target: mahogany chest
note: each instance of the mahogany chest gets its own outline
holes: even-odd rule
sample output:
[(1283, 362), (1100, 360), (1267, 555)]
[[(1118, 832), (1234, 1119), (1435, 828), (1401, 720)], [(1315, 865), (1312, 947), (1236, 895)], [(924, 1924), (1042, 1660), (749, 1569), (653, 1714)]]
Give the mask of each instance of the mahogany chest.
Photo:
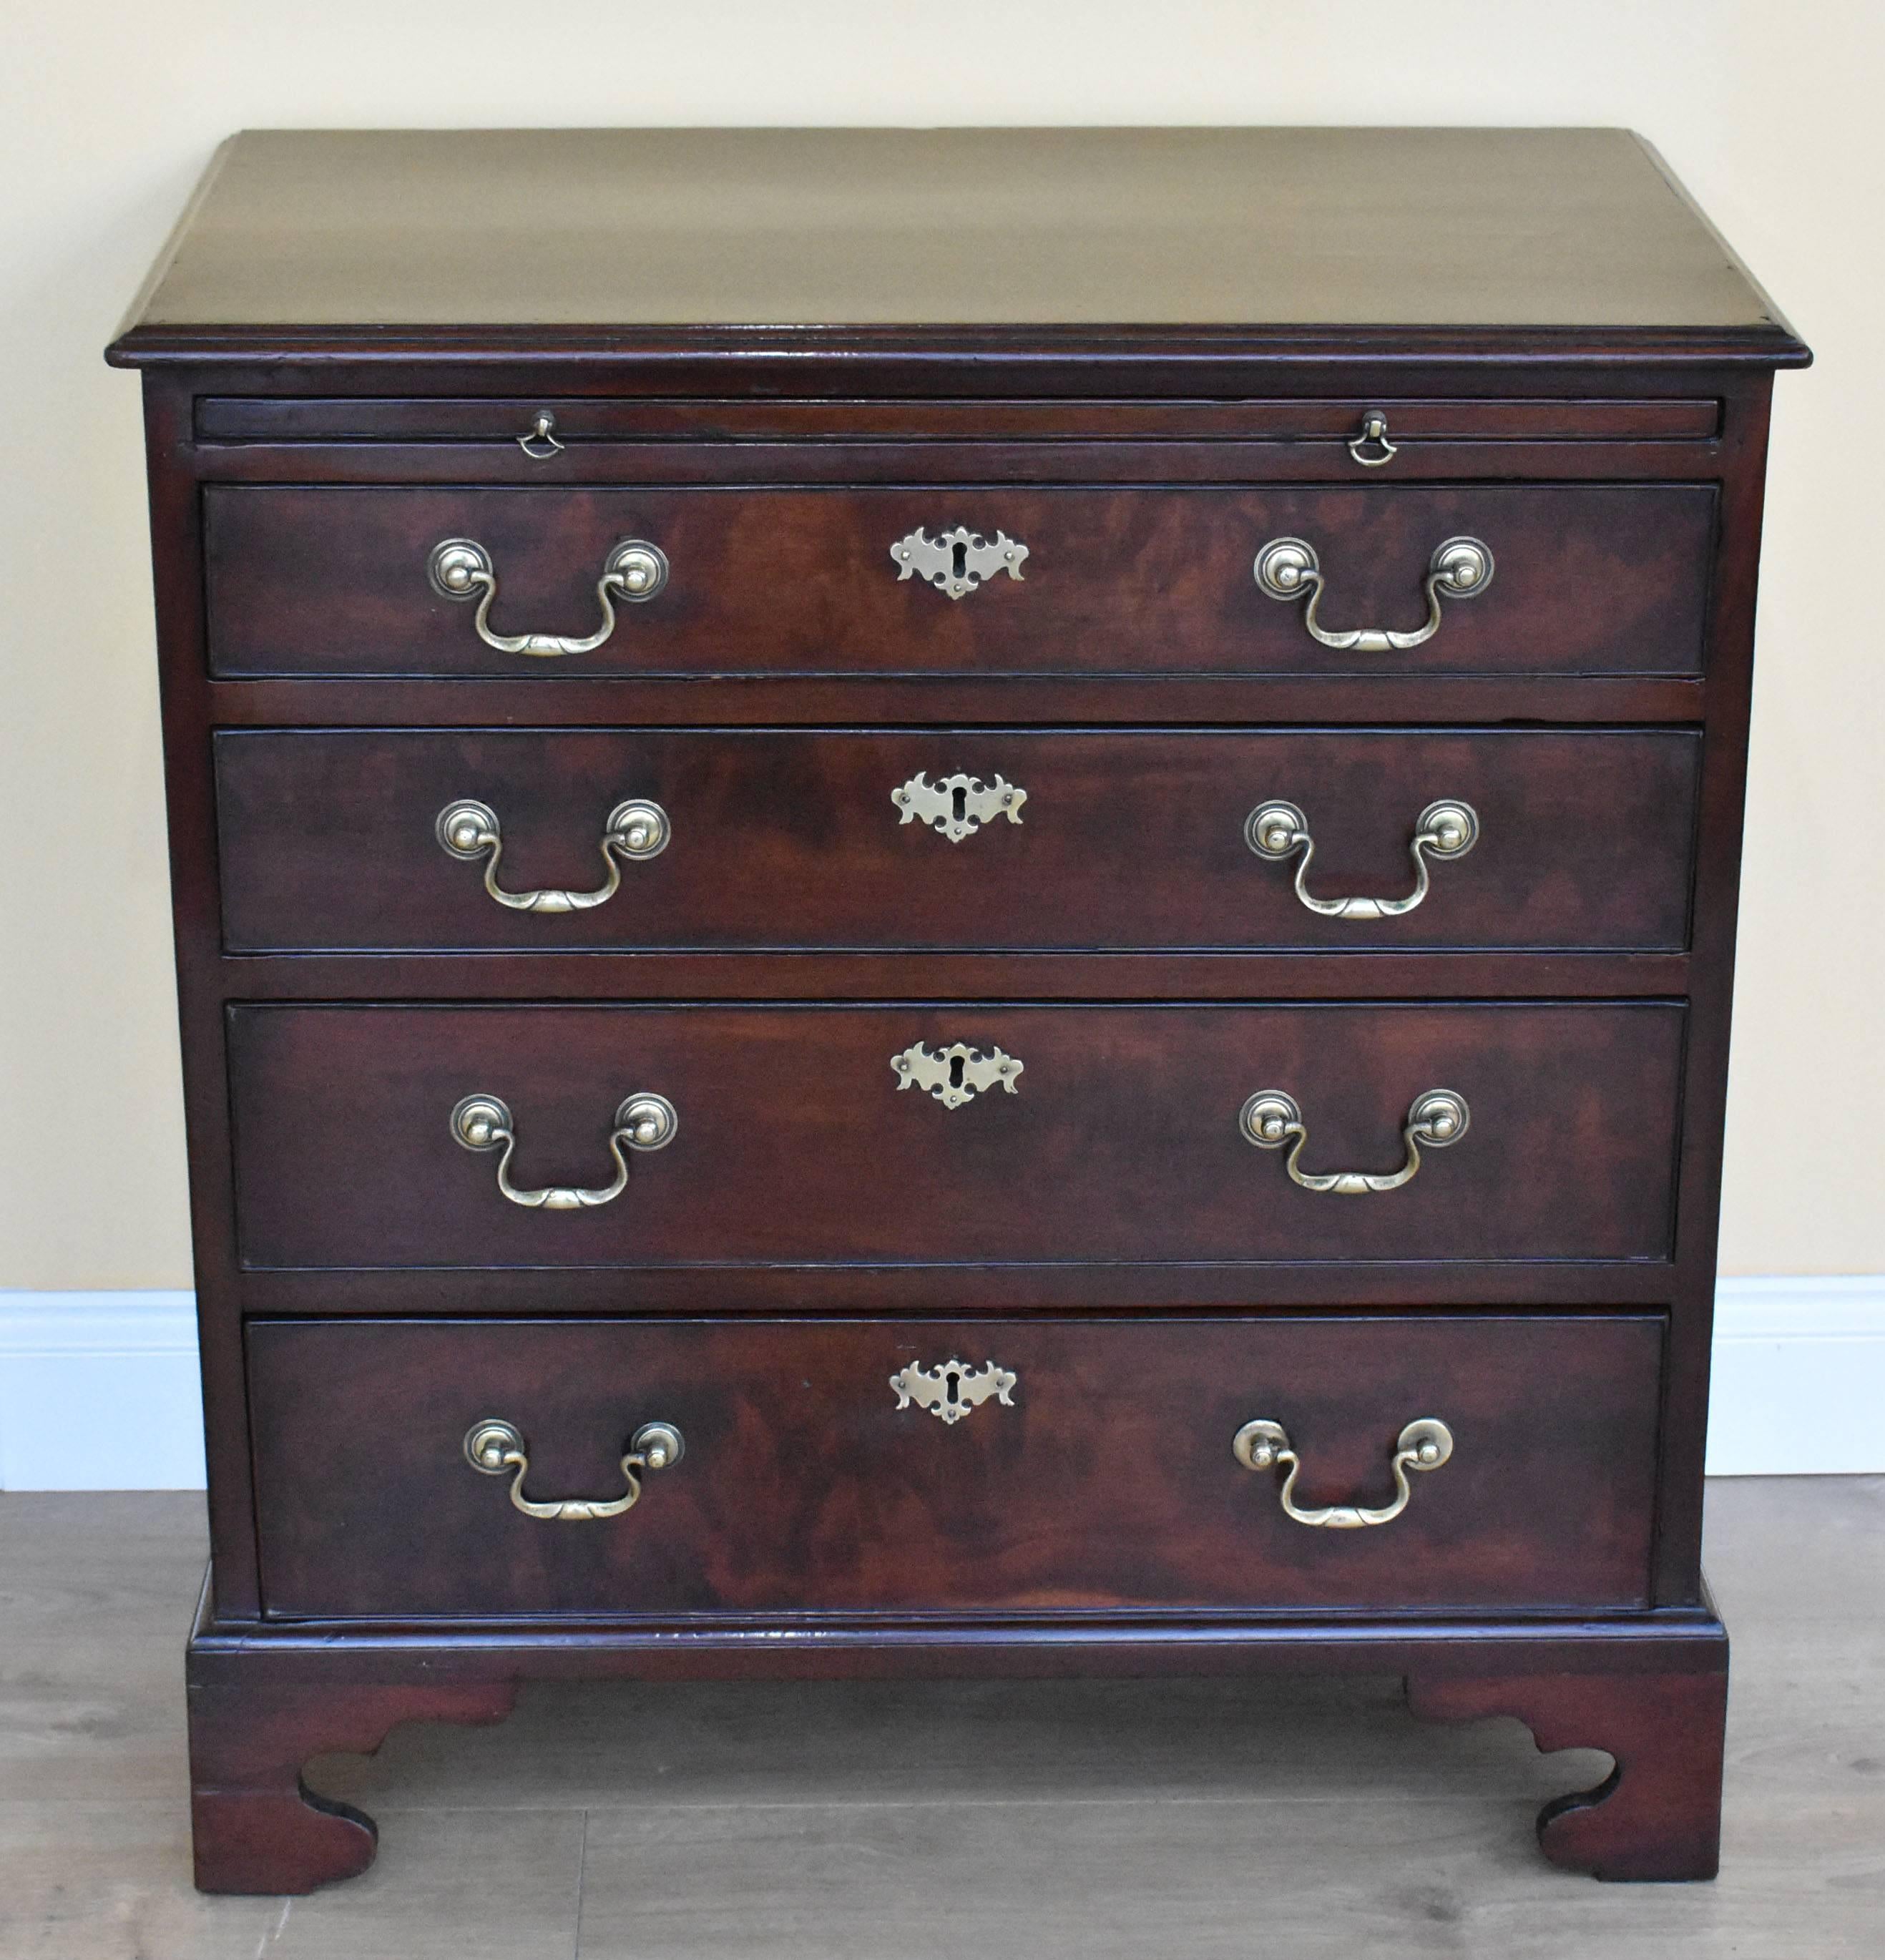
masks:
[(1808, 355), (1646, 146), (1624, 132), (1201, 130), (253, 133), (224, 146), (110, 358), (144, 374), (214, 1551), (188, 1659), (199, 1884), (292, 1892), (363, 1868), (373, 1825), (304, 1788), (301, 1762), (414, 1719), (492, 1720), (532, 1677), (1348, 1669), (1402, 1675), (1420, 1713), (1520, 1716), (1544, 1746), (1607, 1749), (1616, 1774), (1540, 1819), (1546, 1854), (1609, 1878), (1703, 1877), (1715, 1868), (1727, 1649), (1699, 1571), (1702, 1456), (1756, 575), (1770, 380)]

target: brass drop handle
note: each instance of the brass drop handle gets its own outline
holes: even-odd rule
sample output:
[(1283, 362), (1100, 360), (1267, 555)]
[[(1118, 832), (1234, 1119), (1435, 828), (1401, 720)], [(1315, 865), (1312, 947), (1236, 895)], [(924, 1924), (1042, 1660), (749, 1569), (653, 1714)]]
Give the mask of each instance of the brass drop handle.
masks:
[(1454, 1438), (1445, 1423), (1426, 1417), (1409, 1423), (1399, 1433), (1390, 1465), (1398, 1493), (1392, 1503), (1380, 1508), (1342, 1505), (1307, 1510), (1294, 1503), (1293, 1491), (1301, 1468), (1301, 1460), (1282, 1424), (1264, 1418), (1248, 1422), (1238, 1430), (1232, 1442), (1237, 1462), (1259, 1473), (1281, 1468), (1286, 1472), (1278, 1497), (1282, 1508), (1291, 1519), (1305, 1526), (1342, 1530), (1383, 1525), (1399, 1516), (1410, 1501), (1409, 1470), (1428, 1472), (1447, 1462), (1454, 1449)]
[(622, 1147), (643, 1152), (664, 1148), (677, 1133), (679, 1118), (673, 1104), (660, 1095), (645, 1090), (624, 1099), (616, 1112), (608, 1145), (616, 1174), (608, 1186), (598, 1188), (556, 1187), (521, 1189), (511, 1185), (508, 1172), (517, 1141), (511, 1111), (501, 1099), (480, 1091), (466, 1096), (455, 1106), (451, 1118), (451, 1135), (464, 1147), (476, 1153), (500, 1150), (496, 1182), (501, 1195), (512, 1203), (527, 1208), (564, 1211), (596, 1208), (611, 1202), (625, 1190), (629, 1174)]
[(1436, 859), (1458, 859), (1471, 851), (1479, 835), (1479, 820), (1472, 807), (1458, 800), (1448, 799), (1430, 803), (1417, 818), (1409, 848), (1416, 878), (1414, 890), (1403, 899), (1382, 899), (1361, 896), (1320, 900), (1307, 891), (1306, 880), (1316, 847), (1305, 815), (1299, 807), (1282, 800), (1263, 803), (1251, 812), (1245, 824), (1245, 838), (1251, 851), (1266, 861), (1281, 861), (1300, 851), (1294, 876), (1294, 891), (1302, 905), (1313, 913), (1333, 918), (1373, 920), (1403, 915), (1420, 906), (1429, 892), (1428, 852)]
[(502, 652), (535, 657), (559, 657), (590, 652), (610, 638), (616, 623), (615, 599), (638, 603), (652, 600), (669, 579), (669, 562), (658, 546), (643, 539), (627, 539), (617, 543), (607, 555), (596, 589), (603, 616), (599, 629), (584, 638), (539, 634), (503, 635), (491, 631), (488, 619), (499, 590), (493, 561), (489, 550), (473, 539), (447, 538), (433, 547), (427, 563), (430, 584), (443, 597), (457, 602), (477, 601), (473, 624), (479, 637), (487, 645)]
[(512, 1472), (509, 1495), (514, 1508), (533, 1519), (559, 1522), (593, 1521), (618, 1516), (635, 1507), (641, 1494), (641, 1475), (672, 1467), (684, 1454), (683, 1438), (673, 1425), (661, 1422), (645, 1423), (635, 1432), (619, 1463), (627, 1487), (623, 1496), (611, 1500), (571, 1499), (536, 1501), (524, 1496), (523, 1486), (529, 1470), (527, 1444), (517, 1427), (501, 1419), (488, 1418), (474, 1424), (464, 1438), (463, 1452), (471, 1467), (482, 1474), (499, 1477)]
[(1403, 1166), (1393, 1173), (1305, 1172), (1298, 1166), (1308, 1133), (1299, 1106), (1291, 1095), (1271, 1089), (1250, 1096), (1240, 1112), (1239, 1128), (1247, 1141), (1261, 1149), (1274, 1150), (1291, 1144), (1285, 1168), (1294, 1182), (1310, 1192), (1358, 1195), (1392, 1190), (1410, 1182), (1421, 1168), (1421, 1149), (1438, 1150), (1456, 1144), (1466, 1134), (1471, 1116), (1464, 1097), (1446, 1089), (1428, 1090), (1414, 1099), (1402, 1131), (1406, 1155)]
[(1303, 621), (1312, 637), (1323, 646), (1339, 651), (1380, 653), (1415, 648), (1434, 636), (1441, 624), (1441, 599), (1476, 597), (1489, 587), (1495, 574), (1492, 554), (1485, 542), (1467, 536), (1446, 539), (1432, 553), (1424, 585), (1428, 615), (1423, 625), (1410, 632), (1362, 628), (1330, 632), (1320, 625), (1317, 614), (1326, 584), (1314, 548), (1303, 539), (1283, 536), (1266, 543), (1256, 558), (1253, 570), (1257, 586), (1269, 597), (1289, 603), (1308, 597)]
[(537, 412), (530, 431), (514, 438), (521, 451), (533, 460), (544, 460), (564, 451), (565, 446), (555, 437), (556, 417), (552, 412), (545, 410)]
[(1345, 447), (1352, 459), (1362, 467), (1373, 469), (1384, 466), (1399, 453), (1398, 446), (1388, 441), (1388, 418), (1384, 412), (1375, 408), (1364, 412), (1360, 432), (1348, 441)]
[(595, 908), (612, 899), (621, 886), (620, 858), (638, 861), (657, 857), (666, 848), (670, 837), (670, 820), (660, 805), (642, 798), (619, 802), (605, 822), (600, 846), (607, 876), (603, 886), (587, 892), (543, 889), (519, 892), (505, 892), (496, 882), (502, 846), (500, 821), (491, 807), (473, 797), (457, 798), (441, 809), (435, 822), (435, 833), (441, 848), (453, 858), (469, 862), (486, 858), (483, 881), (486, 890), (495, 902), (509, 909), (546, 914), (565, 914)]

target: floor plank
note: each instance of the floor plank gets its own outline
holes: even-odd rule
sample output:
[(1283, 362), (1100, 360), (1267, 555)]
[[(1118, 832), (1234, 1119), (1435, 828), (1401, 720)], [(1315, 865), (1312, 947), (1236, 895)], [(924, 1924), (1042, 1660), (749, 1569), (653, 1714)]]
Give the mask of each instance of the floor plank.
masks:
[(1530, 1843), (1530, 1806), (1460, 1793), (1434, 1804), (1203, 1802), (740, 1806), (592, 1812), (585, 1866), (580, 1960), (747, 1960), (756, 1950), (777, 1960), (1138, 1960), (1164, 1952), (1198, 1960), (1247, 1960), (1253, 1952), (1401, 1960), (1411, 1952), (1523, 1960), (1597, 1955), (1621, 1960), (1877, 1960), (1885, 1851), (1847, 1837), (1832, 1848), (1800, 1821), (1739, 1834), (1727, 1876), (1712, 1886), (1610, 1887), (1545, 1866)]

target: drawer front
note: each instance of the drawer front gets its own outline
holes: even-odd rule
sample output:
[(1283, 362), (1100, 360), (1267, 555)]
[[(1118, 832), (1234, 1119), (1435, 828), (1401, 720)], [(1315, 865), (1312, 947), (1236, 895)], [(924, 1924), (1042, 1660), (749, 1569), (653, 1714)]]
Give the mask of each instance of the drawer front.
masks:
[[(1676, 948), (1685, 943), (1700, 738), (1687, 730), (1078, 733), (980, 729), (931, 733), (708, 730), (226, 731), (215, 739), (225, 941), (234, 950), (671, 948), (674, 949)], [(1280, 801), (1301, 813), (1313, 859), (1297, 892), (1305, 846), (1259, 855), (1247, 841), (1253, 812)], [(656, 855), (603, 844), (613, 811), (637, 800), (657, 805)], [(1478, 829), (1466, 851), (1414, 842), (1436, 803), (1463, 804)], [(452, 851), (438, 835), (444, 813), (470, 806), (472, 836), (496, 838)]]
[[(1005, 487), (855, 491), (211, 487), (204, 494), (211, 665), (217, 673), (456, 676), (1273, 673), (1693, 673), (1699, 671), (1716, 493), (1702, 485), (1367, 486), (1240, 491), (1039, 490)], [(541, 658), (481, 638), (475, 579), (454, 599), (435, 589), (428, 571), (441, 542), (475, 542), (495, 585), (485, 630), (493, 637), (591, 641), (607, 624), (597, 589), (616, 546), (632, 539), (659, 547), (667, 582), (637, 603), (614, 589), (613, 630), (587, 650)], [(1431, 635), (1412, 646), (1325, 644), (1310, 634), (1304, 558), (1272, 569), (1281, 597), (1259, 589), (1254, 568), (1266, 544), (1305, 542), (1320, 574), (1316, 624), (1337, 641), (1355, 632)], [(1438, 549), (1463, 536), (1485, 546), (1492, 572), (1468, 594), (1428, 600)], [(928, 582), (925, 570), (975, 586), (957, 597)], [(959, 528), (992, 546), (944, 539)]]
[[(253, 1006), (231, 1009), (229, 1025), (239, 1244), (253, 1268), (591, 1267), (763, 1264), (1657, 1258), (1669, 1255), (1684, 1011), (1672, 1003), (1211, 1007)], [(1463, 1099), (1469, 1127), (1443, 1150), (1414, 1106), (1436, 1090)], [(1267, 1105), (1269, 1148), (1248, 1141), (1240, 1112), (1264, 1090), (1294, 1099), (1303, 1137)], [(1352, 1172), (1393, 1179), (1419, 1157), (1411, 1179), (1358, 1195), (1297, 1183)], [(635, 1149), (627, 1131), (658, 1144), (667, 1127), (646, 1096), (666, 1098), (679, 1122), (664, 1147)], [(485, 1118), (454, 1115), (471, 1097)]]
[[(1662, 1331), (1658, 1318), (1432, 1315), (1420, 1319), (1275, 1316), (1242, 1320), (764, 1322), (272, 1322), (250, 1326), (249, 1352), (264, 1602), (272, 1615), (330, 1617), (962, 1610), (1626, 1608), (1645, 1602)], [(1406, 1507), (1382, 1524), (1342, 1529), (1287, 1516), (1282, 1472), (1240, 1461), (1233, 1440), (1253, 1420), (1278, 1424), (1300, 1465), (1289, 1500), (1297, 1509), (1392, 1507), (1400, 1433), (1419, 1418), (1444, 1424), (1452, 1454), (1429, 1472), (1408, 1467)], [(495, 1421), (509, 1424), (527, 1465), (518, 1491), (528, 1503), (619, 1502), (630, 1487), (619, 1462), (645, 1424), (668, 1424), (683, 1440), (677, 1462), (636, 1469), (637, 1501), (611, 1516), (529, 1516), (510, 1499), (517, 1465), (483, 1474), (466, 1459), (466, 1436)], [(941, 1370), (953, 1360), (964, 1370), (952, 1402)]]

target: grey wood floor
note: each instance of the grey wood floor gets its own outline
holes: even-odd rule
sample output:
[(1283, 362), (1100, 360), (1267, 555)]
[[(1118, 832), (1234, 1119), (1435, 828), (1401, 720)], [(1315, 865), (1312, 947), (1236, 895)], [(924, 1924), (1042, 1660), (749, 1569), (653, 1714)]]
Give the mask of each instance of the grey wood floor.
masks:
[(1514, 1722), (1430, 1729), (1405, 1714), (1392, 1684), (705, 1686), (536, 1690), (502, 1727), (397, 1730), (378, 1758), (326, 1761), (310, 1780), (361, 1804), (382, 1824), (381, 1858), (366, 1878), (301, 1901), (202, 1899), (189, 1885), (180, 1653), (203, 1553), (200, 1500), (186, 1494), (0, 1496), (0, 1958), (59, 1960), (1037, 1960), (1460, 1955), (1616, 1960), (1880, 1960), (1885, 1927), (1885, 1478), (1738, 1481), (1711, 1488), (1708, 1567), (1736, 1642), (1723, 1876), (1714, 1885), (1613, 1888), (1546, 1866), (1531, 1844), (1531, 1815), (1544, 1796), (1595, 1782), (1604, 1759), (1577, 1752), (1541, 1758)]

